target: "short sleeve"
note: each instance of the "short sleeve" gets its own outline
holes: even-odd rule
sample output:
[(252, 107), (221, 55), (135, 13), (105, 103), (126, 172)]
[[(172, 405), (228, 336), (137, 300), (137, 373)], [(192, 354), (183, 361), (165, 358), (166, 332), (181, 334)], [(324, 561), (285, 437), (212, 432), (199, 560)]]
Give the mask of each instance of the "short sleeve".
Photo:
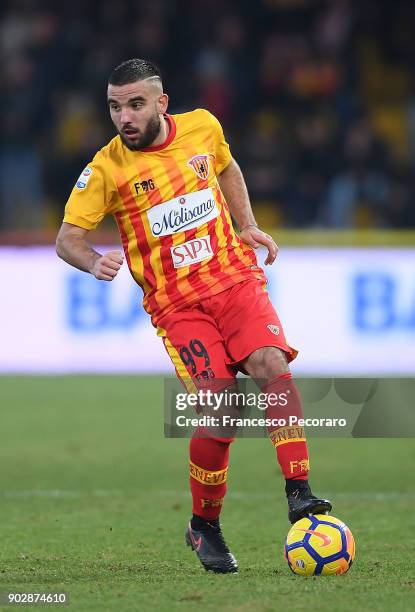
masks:
[(221, 124), (215, 116), (210, 113), (208, 113), (212, 126), (214, 135), (215, 143), (216, 167), (216, 174), (219, 175), (228, 165), (232, 159), (229, 144), (226, 142)]
[(111, 210), (114, 193), (111, 187), (111, 182), (110, 178), (105, 170), (105, 166), (95, 158), (89, 165), (84, 168), (77, 181), (67, 202), (63, 221), (83, 228), (89, 230), (95, 229), (102, 220)]

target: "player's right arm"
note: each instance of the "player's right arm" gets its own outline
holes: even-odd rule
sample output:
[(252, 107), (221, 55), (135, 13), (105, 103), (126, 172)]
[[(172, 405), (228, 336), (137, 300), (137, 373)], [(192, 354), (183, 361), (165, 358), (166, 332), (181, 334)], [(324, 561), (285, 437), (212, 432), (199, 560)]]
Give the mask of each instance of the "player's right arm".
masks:
[(95, 157), (91, 164), (84, 169), (74, 187), (66, 205), (64, 219), (56, 240), (56, 249), (58, 256), (71, 265), (81, 270), (92, 274), (99, 280), (111, 281), (117, 274), (123, 262), (123, 257), (120, 251), (111, 251), (102, 255), (93, 249), (88, 242), (87, 237), (90, 231), (96, 228), (106, 214), (114, 211), (117, 203), (117, 192), (111, 174), (108, 170), (108, 163), (101, 150)]
[(111, 251), (102, 255), (93, 249), (87, 242), (87, 237), (89, 230), (64, 222), (59, 231), (56, 241), (56, 251), (59, 257), (71, 265), (83, 271), (88, 272), (95, 276), (99, 280), (112, 281), (117, 274), (123, 262), (123, 257), (120, 251)]

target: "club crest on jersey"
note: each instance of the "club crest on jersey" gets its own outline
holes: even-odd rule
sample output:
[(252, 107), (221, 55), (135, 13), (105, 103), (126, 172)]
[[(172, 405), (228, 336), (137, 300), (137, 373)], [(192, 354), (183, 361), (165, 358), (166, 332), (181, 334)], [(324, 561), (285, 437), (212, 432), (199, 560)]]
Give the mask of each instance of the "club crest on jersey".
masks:
[(188, 160), (187, 165), (193, 169), (198, 177), (204, 180), (208, 178), (210, 170), (210, 163), (208, 154), (200, 154), (194, 156)]
[(270, 324), (266, 327), (275, 335), (279, 335), (280, 329), (279, 331), (279, 327), (275, 325)]

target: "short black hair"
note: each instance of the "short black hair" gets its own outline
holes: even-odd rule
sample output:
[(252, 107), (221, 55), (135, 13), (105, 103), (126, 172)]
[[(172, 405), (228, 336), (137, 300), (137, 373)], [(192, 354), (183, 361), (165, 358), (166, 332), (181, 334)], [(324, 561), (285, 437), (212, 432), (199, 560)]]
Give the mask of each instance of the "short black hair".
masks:
[(114, 69), (110, 75), (108, 80), (108, 84), (119, 86), (131, 83), (151, 77), (157, 77), (161, 80), (161, 72), (157, 65), (150, 61), (143, 59), (133, 58), (123, 62)]

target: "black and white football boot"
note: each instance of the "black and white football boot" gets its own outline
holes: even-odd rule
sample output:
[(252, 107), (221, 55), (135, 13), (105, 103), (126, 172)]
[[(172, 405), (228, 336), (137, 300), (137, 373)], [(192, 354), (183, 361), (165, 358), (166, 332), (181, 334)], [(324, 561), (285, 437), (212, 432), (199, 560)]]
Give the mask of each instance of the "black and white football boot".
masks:
[(185, 535), (186, 544), (192, 548), (196, 553), (205, 570), (217, 573), (236, 573), (238, 570), (237, 562), (234, 556), (230, 551), (224, 540), (219, 521), (218, 519), (210, 521), (200, 520), (190, 521), (187, 529)]

